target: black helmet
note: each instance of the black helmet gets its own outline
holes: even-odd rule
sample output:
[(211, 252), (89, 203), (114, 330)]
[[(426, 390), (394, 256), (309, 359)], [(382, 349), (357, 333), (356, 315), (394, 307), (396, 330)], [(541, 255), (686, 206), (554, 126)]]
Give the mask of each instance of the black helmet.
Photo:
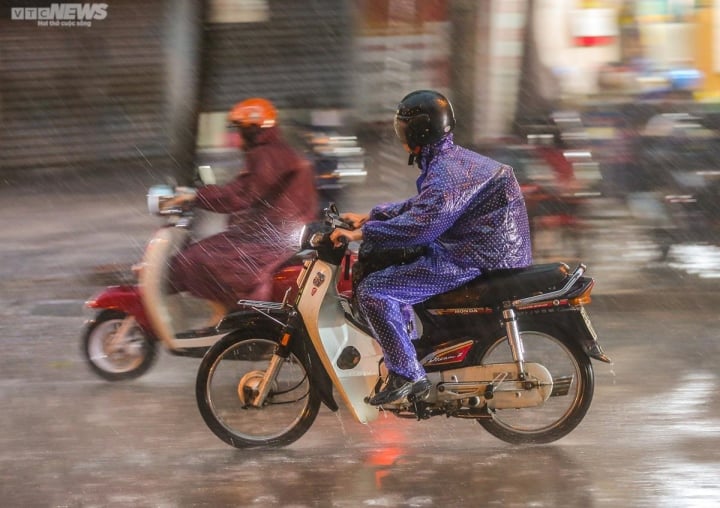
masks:
[(446, 134), (452, 131), (455, 126), (455, 119), (452, 105), (445, 96), (435, 91), (427, 90), (417, 90), (404, 97), (398, 106), (394, 121), (395, 132), (402, 142), (409, 147), (411, 152), (417, 152), (417, 148), (438, 141)]

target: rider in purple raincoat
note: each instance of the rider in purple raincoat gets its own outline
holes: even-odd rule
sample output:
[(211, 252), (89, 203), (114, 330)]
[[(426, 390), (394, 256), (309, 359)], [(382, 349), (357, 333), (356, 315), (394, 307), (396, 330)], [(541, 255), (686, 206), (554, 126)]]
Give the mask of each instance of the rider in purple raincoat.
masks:
[(530, 235), (525, 202), (511, 167), (454, 144), (451, 132), (455, 124), (452, 106), (444, 96), (434, 91), (419, 90), (410, 94), (401, 101), (395, 116), (395, 130), (410, 154), (410, 164), (416, 161), (421, 171), (417, 182), (418, 194), (404, 201), (376, 206), (368, 215), (346, 214), (359, 228), (352, 231), (338, 229), (332, 235), (334, 242), (342, 235), (353, 241), (363, 240), (384, 248), (426, 245), (426, 252), (413, 262), (389, 267), (366, 275), (356, 289), (356, 298), (384, 352), (384, 359), (390, 374), (384, 387), (369, 402), (374, 405), (386, 404), (410, 395), (418, 395), (427, 390), (430, 384), (417, 358), (403, 314), (409, 307), (430, 297), (456, 288), (488, 271), (529, 266), (532, 262)]

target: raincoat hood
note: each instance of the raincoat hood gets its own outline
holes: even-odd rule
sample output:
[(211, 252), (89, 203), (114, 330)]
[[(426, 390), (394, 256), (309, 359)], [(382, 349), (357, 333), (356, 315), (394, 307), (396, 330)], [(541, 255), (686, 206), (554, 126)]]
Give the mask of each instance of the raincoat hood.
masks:
[(273, 126), (266, 128), (262, 128), (256, 139), (256, 144), (265, 144), (278, 141), (280, 138), (280, 130), (278, 126)]
[(247, 139), (244, 142), (243, 150), (246, 152), (250, 151), (260, 146), (278, 142), (281, 138), (281, 134), (278, 126), (271, 126), (273, 127), (262, 128), (258, 129), (257, 133), (249, 143)]
[(426, 170), (429, 164), (435, 156), (446, 150), (451, 149), (454, 145), (454, 137), (452, 133), (449, 133), (435, 143), (423, 146), (418, 157), (418, 162), (419, 166), (422, 170)]

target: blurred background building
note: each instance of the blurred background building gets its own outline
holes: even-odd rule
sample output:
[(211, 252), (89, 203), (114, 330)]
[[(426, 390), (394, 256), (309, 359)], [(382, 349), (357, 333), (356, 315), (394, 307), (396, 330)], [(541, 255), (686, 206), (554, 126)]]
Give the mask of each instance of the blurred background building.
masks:
[[(527, 136), (526, 124), (546, 124), (557, 130), (556, 113), (565, 109), (605, 113), (619, 103), (683, 101), (682, 110), (712, 109), (720, 83), (720, 1), (714, 0), (315, 0), (306, 3), (289, 0), (109, 0), (103, 19), (92, 19), (88, 26), (53, 26), (13, 15), (13, 9), (47, 8), (51, 1), (12, 2), (0, 12), (0, 172), (75, 171), (123, 165), (138, 171), (161, 167), (182, 177), (191, 173), (199, 152), (226, 151), (233, 144), (225, 129), (225, 114), (234, 102), (257, 94), (275, 101), (288, 125), (334, 126), (359, 135), (361, 141), (378, 147), (370, 178), (393, 180), (384, 167), (401, 155), (388, 133), (396, 101), (413, 88), (434, 88), (448, 94), (455, 104), (460, 127), (456, 136), (461, 143), (479, 145), (512, 135)], [(605, 115), (595, 115), (587, 125), (589, 136), (617, 138)]]

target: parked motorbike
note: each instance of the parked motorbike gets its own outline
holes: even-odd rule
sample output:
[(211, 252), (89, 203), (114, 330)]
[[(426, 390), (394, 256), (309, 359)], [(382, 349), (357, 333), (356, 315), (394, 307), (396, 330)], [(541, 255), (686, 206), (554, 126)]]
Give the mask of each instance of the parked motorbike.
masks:
[(347, 249), (334, 247), (328, 236), (337, 227), (351, 229), (333, 205), (325, 211), (325, 221), (304, 227), (300, 247), (313, 251), (298, 278), (299, 292), (295, 301), (269, 302), (244, 300), (239, 303), (251, 311), (228, 316), (234, 330), (212, 346), (202, 360), (197, 374), (196, 398), (201, 415), (213, 434), (233, 447), (285, 446), (299, 439), (312, 425), (322, 403), (335, 412), (339, 408), (334, 396), (334, 390), (358, 422), (371, 423), (383, 410), (400, 417), (424, 420), (434, 416), (474, 419), (495, 437), (510, 443), (548, 443), (564, 437), (581, 422), (591, 403), (595, 384), (591, 359), (610, 362), (600, 346), (584, 305), (590, 302), (594, 280), (584, 275), (586, 267), (581, 264), (573, 271), (564, 263), (540, 264), (523, 269), (496, 271), (415, 306), (407, 327), (417, 329), (419, 339), (414, 341), (418, 356), (432, 384), (429, 392), (413, 399), (403, 399), (377, 408), (367, 402), (387, 377), (382, 352), (350, 295), (339, 294), (336, 284)]
[(342, 133), (339, 125), (318, 125), (317, 123), (305, 124), (296, 121), (296, 126), (301, 135), (305, 155), (315, 168), (316, 180), (316, 187), (321, 203), (342, 201), (348, 190), (364, 183), (367, 177), (367, 171), (365, 165), (365, 150), (358, 143), (357, 136), (347, 133)]
[[(150, 213), (163, 217), (165, 221), (148, 242), (141, 262), (133, 268), (138, 278), (138, 284), (109, 286), (87, 301), (84, 305), (96, 314), (86, 322), (82, 337), (82, 353), (93, 372), (108, 381), (117, 381), (137, 378), (145, 374), (156, 361), (161, 346), (171, 354), (189, 357), (201, 357), (212, 344), (235, 329), (224, 319), (214, 326), (206, 326), (212, 314), (208, 302), (185, 293), (167, 294), (167, 272), (170, 259), (188, 243), (222, 231), (226, 225), (226, 216), (198, 209), (183, 207), (163, 209), (162, 203), (175, 195), (175, 188), (165, 185), (157, 185), (149, 188), (147, 201)], [(269, 279), (273, 301), (281, 301), (285, 298), (293, 298), (297, 291), (296, 280), (302, 269), (303, 256), (292, 256)], [(211, 184), (214, 180), (209, 168), (203, 167), (203, 182)], [(350, 277), (349, 272), (341, 283), (340, 291), (350, 291)]]

